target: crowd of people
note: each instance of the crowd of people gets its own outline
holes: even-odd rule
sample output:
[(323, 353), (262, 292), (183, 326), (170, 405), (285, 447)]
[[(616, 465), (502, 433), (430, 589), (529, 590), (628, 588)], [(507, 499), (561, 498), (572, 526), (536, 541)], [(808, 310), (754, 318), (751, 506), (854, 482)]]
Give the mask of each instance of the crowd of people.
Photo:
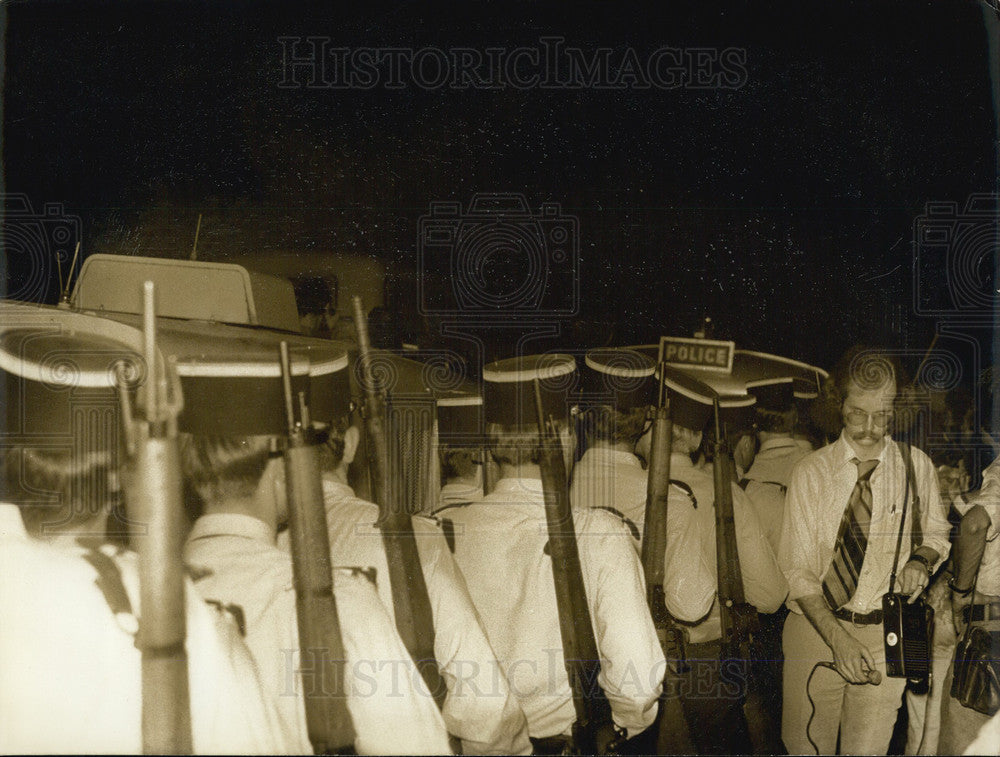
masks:
[[(339, 699), (349, 715), (341, 746), (359, 753), (561, 754), (580, 749), (581, 697), (601, 697), (610, 707), (615, 750), (625, 753), (887, 753), (903, 707), (907, 717), (906, 754), (998, 753), (1000, 730), (995, 716), (997, 647), (982, 665), (987, 692), (966, 692), (975, 669), (956, 666), (956, 647), (967, 649), (972, 627), (1000, 639), (1000, 463), (973, 472), (957, 457), (938, 464), (895, 428), (894, 408), (906, 382), (893, 354), (859, 346), (843, 356), (813, 398), (781, 371), (745, 382), (745, 395), (719, 398), (711, 386), (626, 348), (593, 350), (581, 361), (569, 355), (522, 356), (483, 366), (481, 392), (465, 405), (482, 414), (482, 437), (461, 439), (439, 428), (440, 495), (410, 522), (432, 619), (433, 661), (442, 686), (436, 691), (402, 641), (398, 586), (386, 552), (380, 507), (355, 492), (365, 430), (346, 400), (338, 417), (316, 419), (321, 487), (341, 648), (339, 681), (321, 680), (300, 651), (298, 587), (281, 435), (234, 435), (222, 424), (210, 433), (179, 433), (179, 462), (192, 519), (183, 537), (184, 593), (191, 747), (197, 753), (311, 753), (315, 748), (307, 703), (316, 696)], [(110, 518), (135, 493), (136, 461), (124, 452), (119, 431), (96, 422), (84, 445), (11, 444), (4, 447), (0, 541), (0, 752), (141, 752), (143, 712), (151, 706), (143, 681), (139, 567), (129, 539), (111, 538)], [(539, 444), (538, 410), (561, 443), (585, 605), (599, 659), (594, 681), (578, 681), (564, 615), (545, 504), (554, 487)], [(647, 592), (647, 506), (654, 420), (662, 397), (670, 403), (669, 472), (661, 593)], [(730, 658), (730, 601), (719, 602), (719, 486), (731, 502), (736, 577), (756, 617), (746, 660)], [(892, 670), (891, 596), (936, 611), (925, 646), (929, 677)], [(684, 660), (665, 646), (655, 616), (664, 609), (683, 640)], [(839, 428), (816, 429), (815, 402), (835, 408)], [(728, 468), (713, 465), (732, 448)]]

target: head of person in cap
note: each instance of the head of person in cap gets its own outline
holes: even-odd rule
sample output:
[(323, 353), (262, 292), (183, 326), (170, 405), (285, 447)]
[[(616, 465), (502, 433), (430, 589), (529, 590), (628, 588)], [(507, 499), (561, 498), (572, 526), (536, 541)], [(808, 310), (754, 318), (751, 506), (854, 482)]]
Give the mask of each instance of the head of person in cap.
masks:
[(336, 294), (327, 279), (321, 276), (303, 275), (294, 279), (293, 283), (302, 333), (319, 338), (330, 338), (336, 322)]
[(484, 494), (483, 455), (482, 407), (483, 403), (481, 392), (459, 394), (455, 393), (437, 398), (438, 457), (440, 465), (441, 489), (438, 498), (437, 507), (480, 499)]
[(600, 349), (586, 352), (577, 419), (577, 435), (585, 441), (586, 448), (573, 470), (570, 498), (574, 507), (605, 509), (621, 517), (633, 535), (637, 546), (641, 540), (647, 492), (647, 475), (635, 453), (636, 443), (651, 424), (653, 406), (657, 399), (656, 364), (650, 357), (631, 349)]
[(570, 354), (546, 353), (502, 360), (487, 364), (482, 370), (484, 417), (486, 424), (488, 450), (500, 469), (499, 478), (539, 478), (539, 428), (537, 423), (535, 381), (538, 382), (544, 421), (553, 423), (559, 435), (568, 469), (575, 439), (570, 424), (570, 394), (576, 387), (578, 377), (575, 360)]
[(588, 351), (585, 356), (582, 385), (579, 397), (577, 424), (578, 432), (588, 447), (603, 447), (632, 452), (637, 441), (649, 425), (652, 409), (657, 400), (656, 363), (649, 357), (631, 349), (601, 349)]

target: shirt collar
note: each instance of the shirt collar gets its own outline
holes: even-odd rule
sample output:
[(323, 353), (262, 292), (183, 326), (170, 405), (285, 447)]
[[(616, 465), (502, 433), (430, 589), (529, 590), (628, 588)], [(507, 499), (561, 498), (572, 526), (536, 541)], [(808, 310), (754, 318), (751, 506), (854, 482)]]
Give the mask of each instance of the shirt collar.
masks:
[(680, 452), (672, 452), (670, 461), (672, 472), (677, 470), (678, 468), (689, 469), (694, 469), (696, 465), (692, 462), (689, 454)]
[(19, 508), (14, 504), (0, 503), (0, 538), (14, 538), (23, 539), (28, 537), (21, 517)]
[(630, 452), (612, 449), (605, 447), (590, 447), (581, 458), (580, 462), (597, 463), (609, 463), (633, 466), (640, 469), (642, 468), (641, 463), (636, 455)]
[(761, 443), (758, 455), (771, 450), (784, 449), (795, 450), (799, 449), (799, 445), (793, 437), (773, 437)]
[[(837, 461), (840, 466), (853, 465), (853, 459), (857, 457), (857, 454), (848, 442), (846, 429), (844, 429), (837, 441), (836, 457)], [(879, 455), (875, 458), (880, 463), (884, 462), (891, 446), (894, 446), (891, 435), (885, 435), (884, 438), (885, 443)]]
[(248, 515), (233, 513), (215, 513), (202, 516), (195, 522), (187, 541), (218, 536), (233, 536), (245, 538), (273, 545), (275, 541), (275, 534), (267, 524), (259, 519)]
[(325, 496), (335, 498), (341, 498), (354, 497), (355, 495), (353, 488), (325, 474), (322, 478), (322, 488)]
[(504, 495), (528, 495), (532, 496), (545, 494), (541, 479), (514, 478), (504, 478), (497, 482), (491, 494)]

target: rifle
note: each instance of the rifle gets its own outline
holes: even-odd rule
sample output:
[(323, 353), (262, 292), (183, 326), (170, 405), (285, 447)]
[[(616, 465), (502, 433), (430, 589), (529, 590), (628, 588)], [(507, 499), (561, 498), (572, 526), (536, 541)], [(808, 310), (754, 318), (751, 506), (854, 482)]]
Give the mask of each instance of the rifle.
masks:
[(176, 422), (184, 402), (174, 359), (165, 366), (157, 360), (153, 282), (144, 283), (144, 353), (148, 375), (139, 399), (143, 417), (139, 420), (133, 415), (123, 367), (118, 368), (118, 389), (127, 454), (134, 460), (135, 475), (128, 498), (130, 539), (138, 553), (141, 610), (136, 645), (141, 651), (143, 753), (148, 754), (189, 754), (193, 752), (186, 647), (186, 612), (182, 542), (183, 526), (182, 481)]
[(280, 342), (280, 358), (288, 432), (284, 458), (297, 619), (302, 669), (307, 670), (309, 662), (321, 685), (303, 690), (309, 738), (317, 754), (353, 752), (355, 733), (348, 709), (345, 677), (346, 661), (333, 587), (331, 556), (323, 499), (316, 434), (311, 424), (303, 392), (299, 393), (299, 421), (295, 416), (288, 343)]
[(389, 572), (397, 631), (439, 707), (444, 703), (446, 688), (434, 655), (434, 628), (430, 602), (415, 540), (411, 517), (403, 502), (390, 501), (388, 443), (386, 428), (387, 415), (385, 394), (370, 364), (372, 351), (361, 297), (354, 296), (353, 309), (359, 347), (360, 382), (366, 394), (361, 413), (365, 421), (366, 443), (374, 502), (379, 506), (378, 525), (381, 531)]
[(667, 662), (659, 723), (658, 752), (665, 754), (687, 754), (695, 752), (681, 702), (680, 675), (690, 669), (686, 662), (684, 633), (666, 610), (663, 585), (665, 575), (664, 560), (667, 543), (667, 515), (670, 480), (670, 460), (672, 441), (672, 425), (669, 402), (663, 380), (665, 371), (662, 363), (660, 369), (660, 397), (652, 431), (641, 558), (646, 584), (647, 602), (660, 644)]
[(733, 507), (731, 461), (728, 443), (720, 427), (718, 396), (714, 400), (715, 437), (713, 465), (717, 547), (718, 601), (722, 631), (720, 664), (735, 663), (740, 665), (740, 679), (746, 682), (740, 696), (754, 755), (781, 752), (782, 745), (778, 737), (780, 730), (764, 704), (753, 663), (755, 636), (760, 630), (759, 619), (755, 608), (745, 600), (736, 537)]
[(576, 716), (573, 728), (573, 747), (576, 754), (614, 754), (624, 739), (613, 722), (610, 704), (597, 682), (601, 667), (585, 589), (567, 487), (567, 478), (561, 444), (554, 423), (544, 417), (539, 380), (534, 379), (536, 416), (539, 430), (539, 463), (543, 487), (549, 546), (565, 666), (571, 688)]

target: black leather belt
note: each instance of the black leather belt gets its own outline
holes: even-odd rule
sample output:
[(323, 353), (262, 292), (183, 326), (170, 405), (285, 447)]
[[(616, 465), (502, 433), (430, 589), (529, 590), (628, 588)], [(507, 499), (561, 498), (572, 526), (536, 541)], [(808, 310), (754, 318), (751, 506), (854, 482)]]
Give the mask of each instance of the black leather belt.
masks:
[(857, 625), (868, 625), (881, 624), (883, 620), (883, 613), (881, 608), (865, 614), (854, 612), (841, 608), (834, 611), (834, 615), (839, 619), (847, 621)]
[[(964, 614), (966, 622), (978, 622), (985, 621), (1000, 620), (1000, 602), (994, 602), (985, 604), (975, 604), (964, 608)], [(971, 612), (971, 621), (970, 618), (970, 610)]]

